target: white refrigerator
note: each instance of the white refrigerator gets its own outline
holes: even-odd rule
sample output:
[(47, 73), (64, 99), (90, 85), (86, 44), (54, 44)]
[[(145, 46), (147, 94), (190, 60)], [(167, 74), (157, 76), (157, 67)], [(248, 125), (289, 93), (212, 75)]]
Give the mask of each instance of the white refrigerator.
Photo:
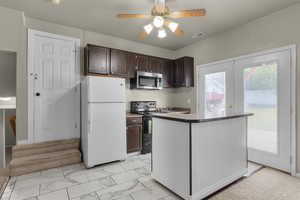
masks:
[(81, 142), (84, 162), (87, 168), (90, 168), (102, 164), (120, 160), (125, 160), (127, 155), (126, 150), (126, 108), (125, 85), (125, 79), (87, 76), (83, 78), (82, 85), (82, 131)]

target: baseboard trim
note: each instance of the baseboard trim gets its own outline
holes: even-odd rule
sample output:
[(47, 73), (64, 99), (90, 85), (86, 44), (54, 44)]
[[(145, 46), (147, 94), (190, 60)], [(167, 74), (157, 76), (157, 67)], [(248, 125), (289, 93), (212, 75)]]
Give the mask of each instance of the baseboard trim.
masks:
[(132, 152), (134, 153), (129, 153), (128, 152), (127, 157), (131, 157), (139, 155), (141, 155), (141, 152)]
[(28, 140), (21, 140), (17, 141), (18, 146), (20, 144), (29, 144)]

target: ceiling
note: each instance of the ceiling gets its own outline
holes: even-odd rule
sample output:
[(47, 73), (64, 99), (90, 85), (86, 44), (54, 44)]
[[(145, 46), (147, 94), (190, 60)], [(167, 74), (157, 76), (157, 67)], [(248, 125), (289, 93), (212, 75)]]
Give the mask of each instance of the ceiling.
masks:
[(192, 36), (202, 32), (208, 35), (224, 31), (231, 28), (269, 14), (273, 12), (287, 7), (299, 2), (300, 0), (167, 0), (168, 7), (172, 10), (179, 10), (201, 8), (207, 9), (207, 16), (182, 19), (176, 20), (185, 32), (184, 37), (176, 37), (169, 32), (166, 38), (160, 39), (153, 35), (145, 39), (140, 39), (136, 37), (139, 33), (143, 32), (143, 26), (151, 21), (148, 19), (118, 19), (114, 16), (119, 13), (150, 13), (154, 0), (62, 0), (61, 4), (57, 6), (50, 3), (49, 0), (0, 0), (0, 6), (2, 6), (24, 11), (27, 16), (51, 22), (106, 34), (126, 39), (140, 42), (173, 50), (179, 49), (200, 39)]

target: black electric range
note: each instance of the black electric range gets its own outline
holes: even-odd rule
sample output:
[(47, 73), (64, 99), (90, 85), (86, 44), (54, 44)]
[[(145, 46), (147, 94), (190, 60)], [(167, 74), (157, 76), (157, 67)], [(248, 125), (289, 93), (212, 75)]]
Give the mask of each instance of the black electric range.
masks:
[(142, 152), (140, 153), (144, 154), (151, 153), (152, 151), (152, 117), (151, 113), (156, 112), (157, 110), (157, 103), (154, 101), (135, 101), (131, 102), (131, 113), (139, 114), (143, 115), (143, 124), (142, 143)]

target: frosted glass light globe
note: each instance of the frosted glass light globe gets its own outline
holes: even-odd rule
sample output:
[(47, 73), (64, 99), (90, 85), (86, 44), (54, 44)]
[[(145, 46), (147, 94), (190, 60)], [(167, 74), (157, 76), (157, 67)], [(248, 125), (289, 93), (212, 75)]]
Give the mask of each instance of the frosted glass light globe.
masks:
[(144, 25), (144, 29), (147, 34), (150, 34), (152, 32), (153, 28), (152, 24), (149, 24), (145, 26)]
[(155, 16), (157, 17), (154, 17), (153, 21), (153, 25), (157, 28), (159, 28), (163, 26), (164, 24), (164, 18), (160, 16)]
[(164, 30), (166, 29), (160, 29), (158, 32), (158, 37), (161, 38), (161, 39), (166, 37), (167, 35), (166, 31)]
[(57, 5), (61, 3), (61, 0), (52, 0), (52, 3)]

